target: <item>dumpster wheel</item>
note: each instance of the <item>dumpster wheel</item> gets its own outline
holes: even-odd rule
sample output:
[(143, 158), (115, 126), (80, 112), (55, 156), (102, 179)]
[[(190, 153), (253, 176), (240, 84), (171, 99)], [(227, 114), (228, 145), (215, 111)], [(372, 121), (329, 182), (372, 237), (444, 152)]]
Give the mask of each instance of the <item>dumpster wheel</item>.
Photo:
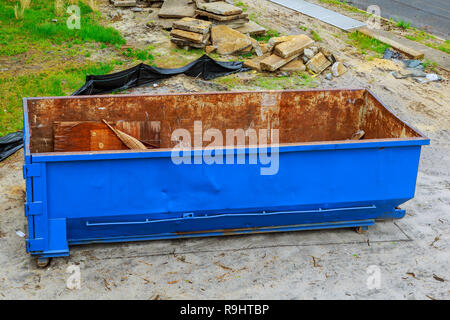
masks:
[(50, 265), (51, 259), (52, 258), (44, 257), (39, 257), (37, 258), (36, 259), (36, 264), (38, 268), (44, 268)]

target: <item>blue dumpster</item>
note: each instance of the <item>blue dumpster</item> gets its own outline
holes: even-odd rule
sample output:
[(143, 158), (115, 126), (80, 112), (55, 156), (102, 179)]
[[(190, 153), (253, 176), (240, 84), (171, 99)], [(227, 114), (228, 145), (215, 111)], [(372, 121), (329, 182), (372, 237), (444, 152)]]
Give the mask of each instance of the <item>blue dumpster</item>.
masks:
[[(336, 90), (314, 90), (198, 93), (153, 95), (124, 95), (29, 98), (23, 99), (25, 158), (23, 170), (26, 181), (25, 214), (28, 220), (27, 252), (38, 257), (68, 256), (70, 245), (100, 242), (114, 242), (271, 232), (371, 226), (376, 219), (402, 218), (406, 212), (397, 206), (414, 197), (421, 146), (429, 144), (429, 139), (399, 119), (369, 91), (364, 89), (340, 89)], [(89, 131), (90, 136), (73, 136), (70, 141), (62, 139), (55, 126), (67, 123), (100, 123), (104, 120), (115, 125), (125, 120), (147, 124), (153, 131), (151, 143), (158, 146), (145, 150), (131, 150), (124, 148), (97, 150), (105, 143), (96, 141), (94, 150), (76, 149), (76, 142), (91, 144), (98, 131)], [(220, 135), (227, 138), (229, 132), (245, 133), (244, 140), (230, 134), (231, 139), (220, 141)], [(71, 146), (70, 151), (61, 151), (61, 142)], [(355, 133), (363, 130), (361, 139), (352, 139)], [(128, 134), (136, 136), (136, 131), (129, 129)], [(251, 139), (251, 132), (256, 132), (256, 139)], [(212, 146), (213, 140), (221, 143)]]

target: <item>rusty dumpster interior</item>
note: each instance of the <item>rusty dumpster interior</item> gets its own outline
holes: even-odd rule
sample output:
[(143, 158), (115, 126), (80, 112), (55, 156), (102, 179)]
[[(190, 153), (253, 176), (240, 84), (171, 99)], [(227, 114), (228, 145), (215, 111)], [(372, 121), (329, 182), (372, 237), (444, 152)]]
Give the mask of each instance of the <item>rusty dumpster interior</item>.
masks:
[[(279, 129), (279, 144), (350, 140), (357, 132), (363, 132), (361, 139), (409, 138), (420, 137), (418, 133), (394, 116), (368, 91), (362, 90), (327, 90), (205, 93), (155, 95), (120, 95), (49, 98), (33, 98), (27, 100), (28, 118), (30, 130), (30, 153), (126, 150), (130, 148), (106, 125), (104, 120), (114, 128), (140, 141), (148, 149), (173, 147), (179, 142), (171, 140), (173, 131), (180, 128), (187, 129), (194, 137), (194, 121), (202, 121), (202, 131), (212, 128), (220, 130), (225, 138), (227, 129)], [(205, 141), (204, 146), (209, 145), (211, 141)]]

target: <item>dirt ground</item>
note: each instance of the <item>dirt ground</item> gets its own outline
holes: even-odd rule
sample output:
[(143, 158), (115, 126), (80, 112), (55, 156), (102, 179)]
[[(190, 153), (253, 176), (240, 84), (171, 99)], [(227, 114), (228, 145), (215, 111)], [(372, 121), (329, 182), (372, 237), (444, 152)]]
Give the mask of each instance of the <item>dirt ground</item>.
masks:
[[(77, 246), (72, 248), (70, 257), (54, 259), (48, 268), (38, 269), (33, 260), (25, 251), (25, 242), (19, 231), (26, 233), (26, 222), (23, 211), (24, 195), (24, 183), (21, 170), (23, 155), (22, 150), (0, 164), (0, 298), (47, 299), (107, 298), (134, 299), (208, 299), (449, 299), (450, 227), (450, 90), (448, 81), (420, 84), (411, 79), (396, 79), (389, 73), (403, 67), (398, 63), (380, 59), (366, 60), (357, 49), (346, 43), (338, 29), (263, 0), (247, 0), (248, 12), (256, 14), (259, 23), (287, 34), (300, 33), (299, 25), (314, 26), (322, 38), (324, 44), (349, 66), (349, 72), (330, 81), (319, 75), (315, 80), (320, 88), (368, 88), (403, 120), (420, 130), (431, 139), (431, 145), (423, 147), (417, 181), (416, 197), (401, 206), (408, 211), (402, 220), (380, 222), (363, 234), (358, 234), (352, 230), (311, 231), (274, 234), (100, 245)], [(221, 84), (178, 76), (150, 86), (135, 89), (130, 93), (215, 91), (228, 89)], [(142, 29), (142, 40), (137, 27), (147, 17), (135, 18), (132, 14), (124, 23), (132, 31), (124, 35), (137, 43), (150, 43), (165, 45), (168, 38), (164, 31)], [(71, 265), (79, 265), (81, 273), (81, 290), (69, 290), (65, 283), (70, 275), (66, 269)], [(376, 289), (367, 287), (368, 269), (372, 264), (380, 268), (381, 285)], [(235, 89), (257, 90), (242, 80)], [(101, 8), (106, 16), (112, 9), (106, 3)], [(247, 73), (231, 77), (253, 77), (258, 75)], [(111, 23), (118, 28), (124, 21)]]

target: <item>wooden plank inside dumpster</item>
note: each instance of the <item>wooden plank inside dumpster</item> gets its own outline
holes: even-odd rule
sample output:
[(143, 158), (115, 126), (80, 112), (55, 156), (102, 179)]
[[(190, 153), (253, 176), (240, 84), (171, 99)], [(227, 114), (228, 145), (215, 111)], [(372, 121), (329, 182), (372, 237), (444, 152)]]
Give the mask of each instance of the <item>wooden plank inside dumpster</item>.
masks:
[[(123, 150), (130, 149), (118, 138), (116, 134), (103, 123), (94, 121), (77, 121), (72, 122), (68, 121), (60, 122), (56, 121), (53, 126), (54, 138), (54, 152), (88, 151)], [(159, 125), (150, 123), (146, 121), (118, 121), (114, 126), (118, 129), (132, 136), (141, 141), (150, 148), (160, 147), (159, 129)]]

